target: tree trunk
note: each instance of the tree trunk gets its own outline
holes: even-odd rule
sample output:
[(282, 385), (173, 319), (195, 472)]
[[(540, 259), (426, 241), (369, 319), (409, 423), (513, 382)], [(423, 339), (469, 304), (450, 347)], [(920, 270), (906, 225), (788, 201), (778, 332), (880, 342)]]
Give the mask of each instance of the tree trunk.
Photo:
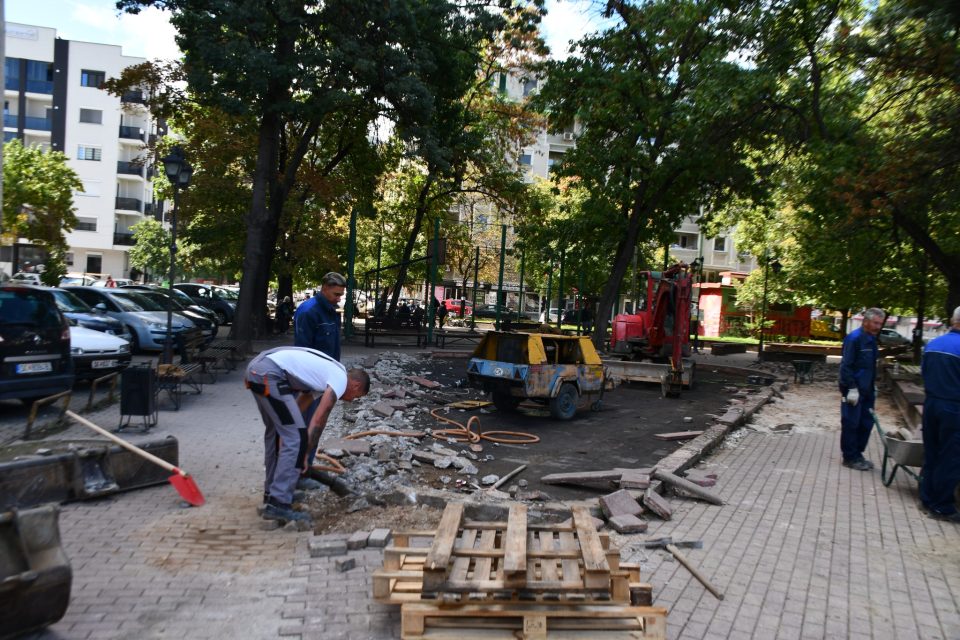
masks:
[(244, 220), (247, 228), (243, 265), (243, 279), (230, 336), (246, 345), (262, 333), (265, 323), (265, 298), (271, 259), (273, 255), (278, 219), (273, 219), (274, 208), (268, 205), (271, 175), (275, 172), (281, 122), (277, 114), (265, 113), (259, 126), (257, 157), (253, 178), (251, 205)]
[(639, 189), (635, 196), (628, 224), (627, 233), (618, 245), (610, 276), (603, 288), (596, 311), (592, 340), (597, 349), (602, 349), (606, 341), (606, 333), (609, 322), (609, 317), (622, 280), (632, 260), (639, 234), (641, 217), (647, 210), (644, 196), (646, 189), (645, 183)]
[[(435, 179), (431, 171), (427, 177), (424, 185), (418, 195), (414, 221), (407, 239), (401, 259), (392, 293), (389, 307), (386, 311), (387, 317), (394, 317), (397, 309), (401, 289), (405, 282), (408, 270), (408, 265), (427, 210), (427, 198), (431, 187)], [(428, 305), (432, 296), (432, 291), (428, 291)], [(429, 273), (426, 281), (429, 283)]]
[(841, 320), (840, 327), (841, 339), (845, 338), (847, 334), (847, 330), (849, 315), (849, 308), (845, 308), (841, 310)]

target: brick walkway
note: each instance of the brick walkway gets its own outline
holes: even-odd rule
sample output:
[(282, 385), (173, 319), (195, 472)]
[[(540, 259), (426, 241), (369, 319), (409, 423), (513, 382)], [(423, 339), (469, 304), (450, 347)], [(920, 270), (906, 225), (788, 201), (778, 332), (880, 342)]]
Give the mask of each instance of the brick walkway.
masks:
[[(960, 638), (960, 527), (926, 519), (917, 511), (915, 482), (901, 477), (888, 489), (882, 486), (878, 472), (857, 473), (839, 466), (836, 430), (773, 435), (747, 432), (735, 447), (718, 451), (707, 462), (720, 473), (716, 489), (728, 503), (721, 507), (673, 498), (674, 521), (652, 521), (648, 535), (622, 538), (627, 558), (642, 560), (643, 577), (653, 583), (655, 603), (671, 608), (668, 623), (670, 639), (733, 638)], [(382, 561), (378, 550), (353, 551), (358, 567), (343, 574), (333, 570), (334, 558), (309, 558), (307, 533), (261, 531), (254, 509), (260, 499), (262, 425), (237, 371), (187, 401), (180, 412), (161, 411), (161, 432), (178, 437), (182, 466), (194, 474), (209, 503), (200, 509), (183, 509), (174, 488), (165, 486), (62, 507), (61, 532), (74, 569), (73, 600), (65, 618), (36, 639), (189, 638), (376, 640), (399, 637), (399, 611), (372, 602), (370, 574)], [(638, 549), (640, 539), (661, 535), (704, 540), (704, 548), (686, 554), (727, 596), (721, 603), (664, 552)], [(116, 407), (93, 416), (104, 424), (116, 424)], [(835, 394), (825, 392), (823, 414), (836, 413)], [(877, 462), (881, 455), (874, 440), (871, 458)]]

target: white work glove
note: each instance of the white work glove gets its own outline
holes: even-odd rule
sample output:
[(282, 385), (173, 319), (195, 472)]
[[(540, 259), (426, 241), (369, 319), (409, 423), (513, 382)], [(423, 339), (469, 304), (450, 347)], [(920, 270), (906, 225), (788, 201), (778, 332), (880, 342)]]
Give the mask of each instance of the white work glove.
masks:
[(851, 388), (847, 393), (845, 400), (846, 403), (851, 406), (855, 406), (858, 404), (860, 395), (857, 388)]

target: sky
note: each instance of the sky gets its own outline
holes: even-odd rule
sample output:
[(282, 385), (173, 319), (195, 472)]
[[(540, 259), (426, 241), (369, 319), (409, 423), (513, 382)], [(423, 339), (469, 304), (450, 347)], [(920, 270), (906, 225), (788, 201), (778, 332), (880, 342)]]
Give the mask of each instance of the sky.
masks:
[[(120, 14), (115, 8), (115, 0), (5, 0), (5, 19), (10, 22), (55, 28), (58, 36), (65, 39), (120, 45), (124, 55), (154, 59), (171, 59), (179, 57), (179, 51), (174, 41), (175, 31), (170, 24), (165, 13), (153, 8), (144, 10), (138, 15)], [(548, 12), (542, 26), (548, 44), (554, 57), (565, 58), (569, 40), (576, 40), (585, 33), (595, 31), (601, 23), (596, 2), (589, 0), (548, 0), (546, 4)]]

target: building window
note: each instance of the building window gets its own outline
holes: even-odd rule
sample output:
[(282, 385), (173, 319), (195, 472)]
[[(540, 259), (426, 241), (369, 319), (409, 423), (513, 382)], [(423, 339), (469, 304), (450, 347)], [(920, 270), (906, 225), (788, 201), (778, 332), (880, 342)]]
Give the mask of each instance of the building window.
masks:
[(532, 163), (532, 158), (531, 154), (521, 154), (519, 161), (520, 165), (526, 166), (530, 166)]
[(78, 145), (78, 160), (101, 161), (102, 153), (102, 148), (83, 145)]
[(74, 262), (74, 256), (73, 252), (66, 252), (64, 258), (65, 264), (68, 266), (73, 266)]
[(103, 114), (102, 110), (80, 108), (80, 123), (102, 124), (102, 118)]
[(674, 245), (680, 248), (696, 250), (697, 248), (697, 236), (689, 234), (679, 233), (676, 237)]
[(534, 92), (537, 89), (538, 83), (536, 79), (523, 79), (523, 96), (527, 96)]
[(500, 73), (499, 82), (499, 88), (498, 86), (499, 93), (504, 94), (507, 92), (507, 73)]
[(105, 73), (106, 72), (82, 69), (81, 72), (81, 86), (99, 88), (105, 83)]
[(97, 218), (81, 217), (76, 218), (78, 221), (75, 230), (80, 231), (88, 231), (97, 232)]
[(718, 237), (714, 239), (714, 250), (719, 252), (723, 252), (727, 250), (726, 247), (726, 237)]
[(53, 67), (51, 63), (41, 61), (27, 60), (26, 65), (26, 91), (35, 93), (52, 94), (53, 88)]

